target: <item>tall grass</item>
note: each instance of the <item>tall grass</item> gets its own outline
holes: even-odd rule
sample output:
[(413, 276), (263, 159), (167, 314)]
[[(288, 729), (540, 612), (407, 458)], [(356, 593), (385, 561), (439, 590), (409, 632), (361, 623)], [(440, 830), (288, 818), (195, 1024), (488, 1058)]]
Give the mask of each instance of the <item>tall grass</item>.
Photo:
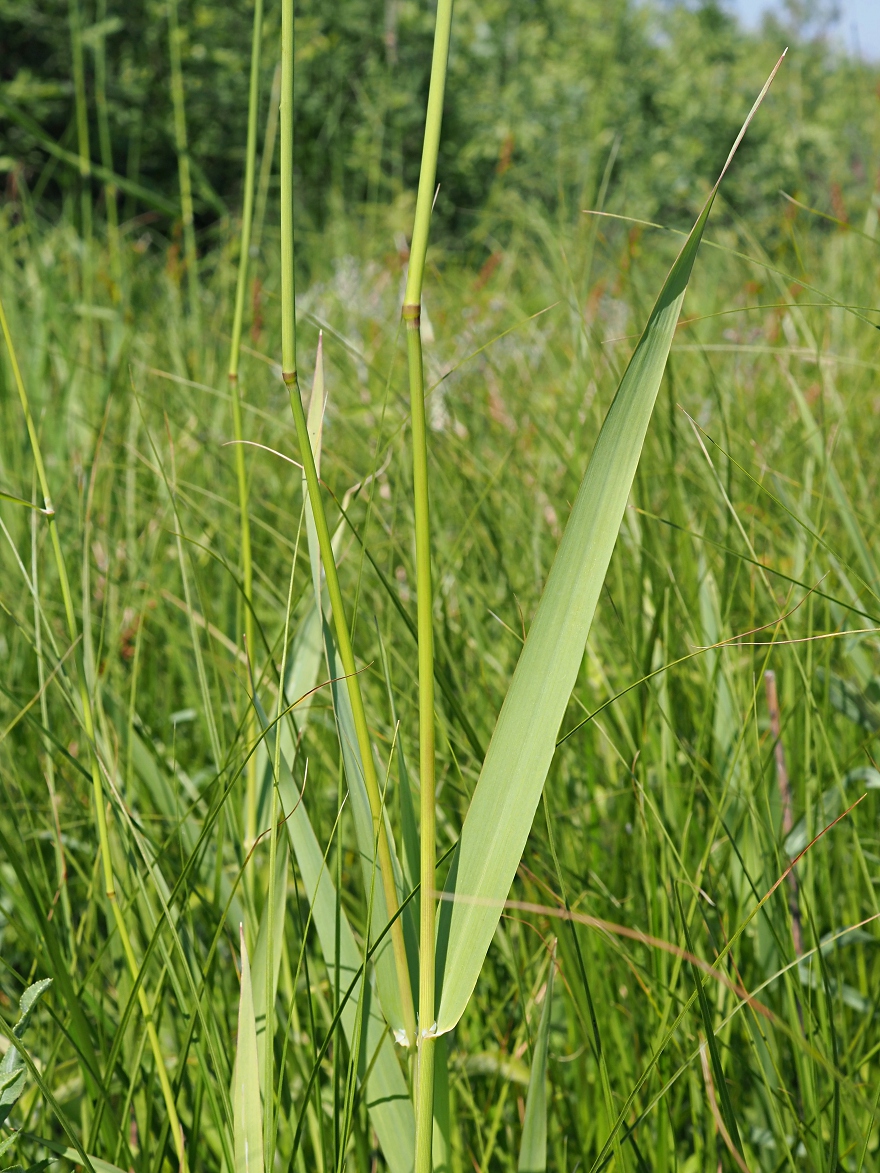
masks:
[[(241, 235), (198, 258), (199, 283), (126, 226), (93, 220), (92, 235), (35, 222), (24, 199), (4, 206), (2, 432), (0, 467), (3, 583), (0, 856), (0, 1026), (9, 1043), (0, 1076), (4, 1150), (25, 1169), (56, 1158), (95, 1169), (529, 1170), (869, 1169), (878, 1165), (877, 738), (880, 721), (874, 521), (875, 223), (828, 226), (782, 200), (773, 256), (712, 190), (689, 236), (612, 215), (551, 220), (536, 206), (509, 209), (498, 259), (477, 274), (428, 243), (451, 6), (439, 5), (423, 169), (406, 280), (375, 208), (321, 236), (295, 230), (294, 5), (281, 7), (280, 233), (265, 223), (260, 256), (249, 257), (260, 104), (252, 81)], [(246, 344), (248, 261), (262, 284), (262, 315)], [(617, 198), (613, 170), (585, 205)], [(181, 315), (181, 282), (198, 311)]]
[(421, 304), (431, 216), (436, 196), (435, 188), (452, 20), (452, 0), (438, 3), (420, 174), (402, 314), (406, 327), (412, 445), (413, 501), (416, 571), (419, 717), (420, 857), (418, 1056), (416, 1099), (416, 1173), (430, 1173), (432, 1162), (434, 1107), (436, 1012), (436, 881), (434, 628), (427, 434), (424, 368), (421, 326)]

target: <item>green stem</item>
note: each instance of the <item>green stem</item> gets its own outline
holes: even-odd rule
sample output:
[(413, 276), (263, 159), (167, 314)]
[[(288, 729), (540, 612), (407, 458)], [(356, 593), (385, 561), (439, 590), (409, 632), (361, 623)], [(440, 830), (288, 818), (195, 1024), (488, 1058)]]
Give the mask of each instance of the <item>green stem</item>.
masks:
[[(117, 899), (109, 843), (100, 766), (97, 756), (94, 718), (87, 683), (84, 659), (66, 566), (62, 552), (39, 441), (3, 305), (0, 299), (0, 326), (6, 345), (27, 428), (38, 480), (44, 501), (57, 572), (61, 589), (68, 634), (72, 644), (80, 644), (77, 650), (77, 670), (84, 728), (90, 749), (90, 767), (96, 818), (106, 893), (133, 980), (137, 984), (140, 972), (125, 921)], [(144, 983), (140, 982), (138, 998), (153, 1053), (181, 1171), (186, 1173), (187, 1165), (183, 1138), (175, 1103)]]
[[(95, 91), (101, 159), (104, 168), (109, 172), (113, 173), (113, 160), (106, 86), (106, 36), (100, 35), (95, 43)], [(119, 248), (117, 185), (108, 179), (105, 183), (105, 203), (111, 270), (115, 287), (114, 298), (119, 298), (122, 281)], [(99, 25), (106, 17), (108, 0), (98, 0), (97, 19)]]
[(172, 100), (173, 104), (175, 143), (177, 153), (181, 209), (191, 322), (194, 340), (198, 341), (200, 330), (198, 264), (194, 225), (194, 211), (185, 107), (185, 98), (181, 54), (181, 34), (178, 17), (178, 0), (169, 0), (168, 9)]
[(420, 770), (420, 927), (419, 1046), (416, 1113), (415, 1173), (432, 1173), (434, 1069), (435, 983), (435, 921), (436, 899), (434, 671), (432, 582), (430, 558), (430, 522), (424, 376), (420, 327), (421, 299), (431, 214), (433, 206), (451, 28), (453, 0), (438, 0), (432, 64), (422, 158), (403, 313), (406, 322), (412, 429), (417, 588)]
[(433, 1038), (427, 1035), (435, 1023), (435, 880), (436, 858), (435, 807), (435, 756), (432, 588), (430, 557), (430, 526), (427, 463), (427, 442), (421, 338), (418, 318), (407, 317), (407, 342), (410, 382), (413, 458), (417, 586), (420, 796), (420, 883), (419, 1043), (416, 1118), (416, 1173), (429, 1173), (432, 1163), (434, 1056)]
[[(337, 642), (350, 700), (365, 784), (370, 804), (388, 918), (395, 918), (399, 906), (387, 833), (360, 684), (313, 453), (297, 377), (296, 352), (293, 210), (293, 117), (294, 25), (293, 0), (282, 0), (282, 73), (280, 111), (281, 131), (281, 214), (282, 368), (284, 382), (287, 386), (323, 564)], [(403, 934), (402, 918), (397, 918), (392, 925), (391, 936), (406, 1031), (409, 1044), (415, 1039), (415, 1018)]]
[[(43, 626), (39, 597), (38, 516), (36, 509), (31, 516), (31, 576), (34, 610), (34, 636), (37, 664), (42, 726), (45, 731), (42, 737), (45, 765), (45, 773), (52, 811), (58, 886), (65, 926), (67, 930), (71, 962), (75, 965), (76, 951), (76, 939), (72, 926), (67, 869), (59, 816), (59, 805), (55, 782), (53, 748), (49, 735), (50, 721), (46, 691), (45, 667), (42, 644), (42, 630)], [(34, 476), (32, 499), (36, 505), (36, 480)]]
[(451, 27), (453, 0), (438, 0), (434, 43), (423, 149), (405, 296), (406, 306), (419, 306), (421, 296), (431, 214), (433, 206)]
[(294, 0), (282, 0), (282, 34), (280, 116), (281, 145), (280, 149), (281, 237), (282, 370), (296, 380), (296, 343), (293, 204), (293, 137), (294, 47)]
[(251, 256), (258, 257), (268, 197), (268, 192), (275, 152), (275, 146), (278, 128), (281, 79), (281, 66), (279, 62), (276, 66), (272, 82), (258, 185), (251, 245)]
[[(263, 0), (255, 0), (254, 8), (243, 208), (240, 238), (240, 248), (228, 373), (231, 392), (240, 517), (240, 538), (244, 597), (244, 632), (248, 656), (253, 655), (255, 648), (252, 586), (253, 580), (251, 541), (248, 506), (248, 495), (239, 382), (239, 358), (247, 283), (251, 233), (253, 218), (259, 96), (259, 78), (263, 15)], [(246, 788), (245, 851), (249, 851), (256, 835), (257, 795), (256, 753), (248, 757)], [(248, 751), (257, 735), (254, 707), (249, 706), (246, 735)]]
[[(88, 247), (91, 243), (92, 229), (92, 213), (90, 183), (91, 166), (89, 132), (80, 8), (78, 0), (69, 0), (69, 16), (73, 70), (80, 179), (82, 188), (80, 192), (83, 236)], [(84, 301), (91, 301), (90, 290), (84, 289)], [(89, 265), (88, 251), (85, 265)]]

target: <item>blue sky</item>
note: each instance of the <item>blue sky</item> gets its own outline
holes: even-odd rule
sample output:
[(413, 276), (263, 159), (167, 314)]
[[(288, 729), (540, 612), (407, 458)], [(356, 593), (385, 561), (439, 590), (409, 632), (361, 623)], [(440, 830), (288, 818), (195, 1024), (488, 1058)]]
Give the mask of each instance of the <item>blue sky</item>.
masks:
[[(850, 52), (855, 52), (857, 46), (862, 58), (880, 62), (880, 0), (836, 0), (841, 16), (834, 29), (834, 37)], [(762, 13), (767, 10), (782, 7), (777, 0), (731, 0), (730, 7), (738, 12), (745, 23), (752, 26), (759, 23)]]

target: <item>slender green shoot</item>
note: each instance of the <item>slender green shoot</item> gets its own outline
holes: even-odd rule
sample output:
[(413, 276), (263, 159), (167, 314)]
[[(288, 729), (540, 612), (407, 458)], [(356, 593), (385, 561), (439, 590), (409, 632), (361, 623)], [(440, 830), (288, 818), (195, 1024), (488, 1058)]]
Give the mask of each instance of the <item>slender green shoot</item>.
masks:
[[(248, 656), (254, 654), (253, 575), (247, 479), (239, 381), (239, 359), (248, 273), (251, 233), (253, 218), (259, 96), (259, 77), (263, 16), (263, 0), (255, 0), (253, 22), (243, 209), (240, 236), (240, 247), (228, 372), (231, 393), (239, 505), (241, 558), (244, 599), (244, 632)], [(245, 851), (249, 852), (256, 836), (257, 786), (256, 754), (248, 757), (246, 792)], [(252, 706), (248, 706), (247, 747), (252, 745), (257, 735), (256, 718)]]
[[(107, 0), (99, 0), (93, 47), (95, 59), (95, 94), (101, 163), (111, 177), (113, 173), (113, 159), (107, 95), (107, 69), (106, 36), (103, 23), (107, 15)], [(114, 285), (114, 297), (118, 300), (121, 290), (121, 266), (119, 248), (118, 186), (112, 178), (106, 178), (104, 186), (108, 245), (110, 264)]]
[(421, 299), (430, 221), (433, 206), (452, 17), (452, 0), (438, 0), (434, 45), (420, 176), (403, 311), (406, 322), (411, 411), (417, 588), (420, 778), (420, 920), (419, 1047), (416, 1116), (416, 1173), (430, 1173), (432, 1162), (434, 1078), (435, 986), (435, 876), (436, 866), (433, 606), (424, 375), (421, 332)]
[(182, 35), (179, 25), (178, 0), (168, 0), (169, 42), (175, 145), (177, 154), (181, 212), (191, 325), (193, 340), (198, 343), (200, 332), (200, 306), (197, 251), (194, 223), (194, 210), (185, 106), (185, 96), (181, 54), (181, 43)]
[(263, 150), (261, 158), (250, 252), (252, 257), (258, 257), (261, 243), (276, 143), (278, 130), (281, 77), (281, 66), (279, 61), (273, 75), (266, 125)]
[[(90, 144), (85, 78), (82, 27), (79, 0), (69, 0), (69, 20), (71, 41), (80, 183), (81, 225), (82, 234), (87, 246), (91, 244), (92, 232), (92, 209), (90, 183), (91, 167)], [(90, 301), (90, 289), (84, 289), (84, 301)], [(87, 250), (84, 273), (89, 273), (89, 259)]]
[(415, 1019), (401, 918), (396, 918), (399, 906), (391, 855), (360, 684), (325, 511), (297, 376), (294, 261), (293, 196), (293, 129), (294, 23), (293, 0), (282, 0), (282, 71), (280, 112), (281, 134), (281, 278), (282, 300), (282, 376), (288, 391), (323, 563), (339, 653), (346, 679), (371, 813), (378, 840), (378, 853), (387, 913), (393, 921), (392, 942), (408, 1045), (415, 1041)]

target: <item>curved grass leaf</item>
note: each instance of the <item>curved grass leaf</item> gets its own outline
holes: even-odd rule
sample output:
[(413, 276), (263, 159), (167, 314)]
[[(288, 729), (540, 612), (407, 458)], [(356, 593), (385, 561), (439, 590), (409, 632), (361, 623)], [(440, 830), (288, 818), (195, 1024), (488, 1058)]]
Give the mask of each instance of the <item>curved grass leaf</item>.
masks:
[(518, 1173), (545, 1173), (547, 1162), (547, 1105), (546, 1082), (549, 1033), (552, 1010), (553, 985), (555, 970), (555, 945), (554, 941), (541, 1014), (530, 1073), (518, 1165)]
[(241, 928), (241, 978), (237, 1046), (233, 1080), (233, 1122), (235, 1173), (263, 1173), (263, 1133), (256, 1026), (251, 975), (243, 928)]
[(441, 916), (439, 952), (446, 955), (436, 1033), (450, 1031), (460, 1019), (475, 986), (526, 842), (555, 749), (557, 735), (580, 667), (590, 627), (626, 505), (693, 265), (718, 187), (749, 124), (781, 63), (781, 57), (745, 122), (722, 171), (665, 282), (605, 418), (496, 725), (462, 831), (454, 885)]

